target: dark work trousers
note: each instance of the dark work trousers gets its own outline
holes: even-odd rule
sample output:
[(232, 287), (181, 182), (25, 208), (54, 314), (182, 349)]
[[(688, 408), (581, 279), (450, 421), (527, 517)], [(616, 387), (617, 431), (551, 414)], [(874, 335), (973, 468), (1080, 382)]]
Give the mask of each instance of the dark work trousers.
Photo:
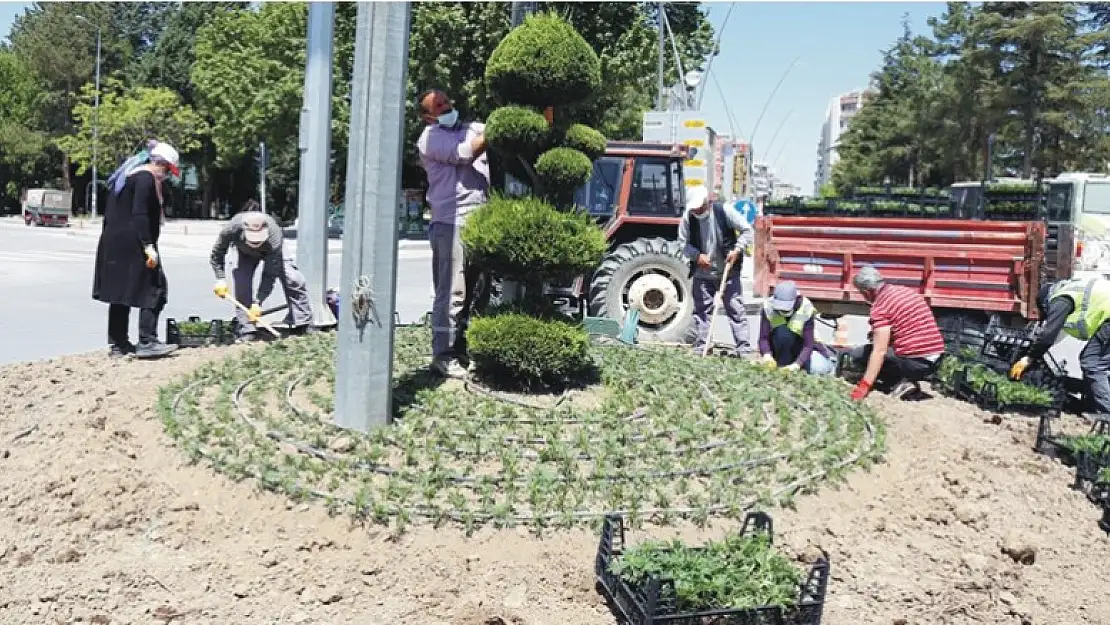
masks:
[[(130, 343), (129, 336), (130, 314), (131, 308), (125, 305), (109, 304), (108, 327), (109, 344), (121, 348), (127, 347)], [(157, 328), (159, 318), (165, 302), (160, 302), (157, 308), (146, 308), (140, 309), (139, 324), (139, 343), (152, 343), (158, 340)]]
[(1110, 381), (1108, 377), (1110, 373), (1110, 323), (1104, 322), (1085, 346), (1079, 356), (1080, 366), (1088, 393), (1088, 403), (1091, 409), (1100, 414), (1110, 414)]
[(786, 324), (775, 327), (771, 332), (771, 350), (776, 362), (779, 367), (784, 367), (794, 363), (800, 354), (804, 342), (802, 337), (790, 330)]
[[(734, 342), (734, 354), (739, 355), (751, 351), (748, 321), (742, 295), (742, 281), (739, 268), (725, 280), (722, 301)], [(713, 337), (708, 336), (711, 319), (714, 309), (714, 301), (720, 286), (720, 278), (707, 279), (696, 274), (692, 281), (694, 310), (694, 323), (696, 332), (695, 353), (701, 354), (705, 344), (713, 341)]]
[[(929, 377), (936, 369), (940, 359), (933, 361), (919, 357), (898, 357), (892, 348), (888, 348), (884, 361), (876, 381), (876, 386), (883, 390), (890, 390), (903, 381), (920, 382)], [(873, 344), (868, 344), (854, 349), (849, 352), (852, 359), (856, 361), (857, 366), (865, 367), (872, 354)]]

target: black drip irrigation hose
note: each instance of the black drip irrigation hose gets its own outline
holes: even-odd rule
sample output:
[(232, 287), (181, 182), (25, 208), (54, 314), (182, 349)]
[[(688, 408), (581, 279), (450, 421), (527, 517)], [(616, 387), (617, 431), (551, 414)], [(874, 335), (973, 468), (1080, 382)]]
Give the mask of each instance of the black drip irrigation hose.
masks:
[[(633, 481), (666, 479), (696, 476), (706, 476), (771, 465), (824, 443), (828, 423), (820, 422), (825, 426), (812, 438), (786, 451), (758, 458), (708, 467), (662, 472), (615, 475), (592, 475), (586, 478), (592, 481)], [(297, 447), (299, 451), (329, 462), (340, 462), (346, 459), (346, 455), (333, 454), (273, 430), (266, 431), (246, 415), (241, 406), (241, 396), (246, 387), (255, 380), (271, 373), (265, 372), (248, 378), (236, 388), (232, 400), (239, 417), (256, 432), (280, 443), (287, 443)], [(470, 486), (482, 484), (502, 484), (510, 482), (517, 486), (527, 487), (528, 480), (511, 480), (498, 476), (479, 478), (468, 476), (449, 475), (442, 478), (446, 481), (461, 486)], [(354, 468), (368, 470), (384, 475), (396, 475), (397, 471), (385, 466), (361, 461), (353, 464)], [(572, 480), (562, 477), (554, 477), (552, 483), (567, 483)], [(728, 441), (734, 444), (738, 441)]]
[[(760, 497), (752, 497), (738, 503), (714, 504), (697, 507), (688, 506), (654, 507), (600, 511), (577, 510), (569, 512), (540, 514), (530, 513), (517, 513), (502, 515), (479, 512), (460, 513), (443, 511), (433, 506), (420, 505), (404, 506), (381, 504), (387, 515), (398, 516), (403, 514), (436, 520), (449, 519), (456, 522), (468, 523), (511, 520), (518, 523), (526, 523), (571, 519), (576, 521), (600, 519), (610, 514), (654, 516), (706, 514), (750, 509), (759, 503)], [(874, 451), (876, 443), (875, 425), (867, 415), (861, 415), (867, 435), (866, 446), (832, 465), (796, 479), (769, 493), (773, 499), (815, 484), (829, 474), (857, 463)], [(264, 374), (258, 374), (237, 385), (233, 398), (237, 414), (256, 434), (262, 434), (266, 438), (291, 445), (300, 452), (328, 462), (343, 462), (344, 458), (293, 439), (277, 431), (264, 431), (242, 411), (239, 400), (246, 387)], [(243, 474), (258, 479), (263, 486), (273, 489), (284, 486), (291, 495), (303, 495), (333, 503), (341, 502), (354, 508), (357, 514), (366, 515), (368, 510), (354, 499), (302, 485), (298, 480), (288, 484), (276, 482), (250, 466), (244, 467)], [(209, 377), (189, 384), (176, 393), (171, 403), (169, 417), (177, 424), (181, 423), (177, 413), (182, 399), (202, 384), (211, 384), (215, 378)], [(823, 422), (824, 427), (819, 435), (808, 441), (810, 445), (800, 445), (788, 454), (778, 454), (779, 460), (813, 447), (814, 442), (824, 442), (828, 424)], [(198, 445), (195, 452), (219, 468), (219, 460)], [(363, 466), (387, 476), (398, 475), (392, 468), (376, 466)], [(668, 473), (640, 475), (629, 479), (660, 479)], [(493, 485), (505, 482), (493, 479), (485, 478), (486, 483)], [(806, 408), (792, 398), (788, 398), (794, 403)], [(610, 479), (620, 476), (601, 476)]]
[[(296, 405), (292, 397), (293, 390), (308, 376), (304, 374), (292, 380), (286, 389), (284, 400), (286, 408), (303, 423), (319, 423), (339, 434), (344, 433), (341, 429), (328, 421), (321, 419), (319, 414), (314, 415)], [(503, 436), (497, 441), (486, 441), (493, 445), (499, 443), (509, 445), (521, 444), (537, 446), (574, 445), (579, 440), (561, 439), (552, 441), (542, 438), (525, 439), (517, 436)], [(693, 451), (703, 452), (727, 446), (736, 442), (731, 440), (723, 440), (694, 447), (689, 447), (666, 450), (662, 452), (671, 455), (679, 455)], [(629, 437), (629, 442), (640, 443), (657, 438), (673, 438), (674, 430), (659, 430), (649, 434)], [(620, 420), (627, 422), (642, 420), (647, 417), (647, 408), (641, 407)], [(481, 452), (437, 447), (438, 451), (454, 456), (481, 455)], [(773, 427), (773, 417), (767, 413), (767, 405), (764, 409), (765, 426), (756, 432), (760, 435), (767, 434)], [(551, 421), (550, 424), (570, 425), (587, 423), (595, 426), (602, 422), (585, 422), (569, 419), (564, 421)], [(537, 460), (540, 454), (528, 450), (521, 450), (520, 457), (527, 460)], [(470, 440), (474, 437), (470, 434), (460, 430), (450, 430), (451, 435)], [(580, 453), (573, 459), (580, 460), (591, 460), (595, 459), (591, 454)], [(703, 391), (715, 398), (707, 386), (701, 384)], [(386, 439), (386, 443), (399, 446), (395, 439)], [(491, 420), (500, 423), (515, 421), (506, 419)], [(718, 414), (723, 416), (723, 409), (718, 405)], [(596, 442), (597, 439), (590, 438), (587, 442)], [(524, 419), (515, 423), (528, 423)], [(432, 427), (425, 431), (430, 432)]]
[[(604, 511), (574, 511), (569, 513), (529, 514), (513, 514), (506, 517), (481, 512), (464, 514), (434, 510), (429, 506), (386, 506), (386, 513), (394, 517), (403, 513), (410, 515), (437, 521), (444, 518), (459, 523), (476, 523), (499, 522), (507, 518), (516, 523), (533, 523), (537, 521), (556, 521), (567, 518), (577, 521), (599, 520), (611, 515), (631, 516), (636, 514), (649, 516), (688, 515), (748, 510), (759, 504), (760, 497), (751, 497), (737, 504), (716, 504), (700, 507), (653, 507), (638, 509), (623, 509)], [(857, 463), (874, 449), (876, 438), (874, 424), (865, 416), (864, 423), (868, 436), (868, 448), (860, 451), (828, 468), (823, 469), (797, 479), (771, 492), (770, 497), (776, 498), (812, 485), (832, 471), (840, 470)], [(341, 502), (355, 509), (357, 515), (366, 516), (369, 511), (350, 498), (341, 497), (329, 492), (302, 486), (298, 480), (290, 485), (291, 494), (303, 495), (329, 502)], [(171, 403), (170, 417), (177, 422), (177, 409), (183, 397), (198, 386), (212, 381), (207, 379), (195, 382), (178, 392)], [(243, 473), (258, 480), (262, 485), (274, 488), (280, 486), (248, 466)], [(218, 467), (218, 461), (199, 447), (196, 452)]]

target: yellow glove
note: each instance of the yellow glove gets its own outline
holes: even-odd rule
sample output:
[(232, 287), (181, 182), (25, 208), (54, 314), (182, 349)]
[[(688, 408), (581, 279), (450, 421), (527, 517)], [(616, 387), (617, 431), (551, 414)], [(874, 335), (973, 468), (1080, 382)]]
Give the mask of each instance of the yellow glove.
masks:
[(746, 256), (750, 257), (754, 257), (754, 244), (748, 244), (745, 248), (744, 252)]
[(147, 245), (144, 249), (144, 254), (146, 258), (145, 264), (147, 268), (152, 269), (156, 268), (158, 264), (158, 254), (153, 245)]
[(791, 372), (800, 370), (799, 364), (795, 363), (791, 363), (791, 364), (783, 368), (783, 371), (791, 371)]
[(221, 298), (225, 298), (229, 295), (229, 290), (227, 284), (225, 280), (218, 280), (214, 287), (213, 291), (217, 297)]
[(762, 364), (772, 370), (777, 368), (777, 363), (774, 357), (770, 354), (765, 354), (761, 360), (761, 364)]
[(247, 313), (247, 317), (249, 322), (253, 324), (259, 321), (262, 315), (262, 310), (259, 304), (255, 303), (256, 304), (252, 304)]
[(1010, 378), (1013, 380), (1020, 380), (1024, 373), (1031, 363), (1030, 357), (1023, 357), (1013, 364), (1009, 372)]

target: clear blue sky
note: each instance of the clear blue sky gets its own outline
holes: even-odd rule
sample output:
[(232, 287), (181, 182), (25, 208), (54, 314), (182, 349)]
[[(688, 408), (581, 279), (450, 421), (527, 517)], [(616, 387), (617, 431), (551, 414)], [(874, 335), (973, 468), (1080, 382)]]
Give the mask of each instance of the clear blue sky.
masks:
[[(902, 15), (908, 13), (913, 32), (928, 33), (927, 18), (944, 14), (944, 2), (737, 2), (732, 11), (721, 42), (721, 53), (713, 62), (712, 69), (723, 90), (739, 134), (750, 139), (753, 130), (756, 162), (774, 161), (781, 151), (776, 168), (780, 178), (799, 186), (804, 193), (811, 193), (816, 168), (818, 139), (830, 98), (868, 86), (870, 73), (879, 67), (882, 50), (890, 47), (902, 33)], [(731, 132), (720, 93), (709, 79), (701, 108), (717, 132)], [(707, 4), (710, 20), (718, 31), (731, 3), (712, 2)], [(758, 129), (754, 128), (761, 110), (781, 77), (796, 57), (801, 57), (770, 102)]]
[[(881, 50), (890, 46), (901, 34), (901, 15), (908, 13), (915, 32), (927, 32), (926, 19), (944, 13), (944, 2), (738, 2), (734, 8), (723, 37), (721, 54), (714, 62), (712, 70), (721, 85), (740, 134), (749, 138), (760, 112), (779, 79), (795, 57), (801, 57), (771, 101), (755, 136), (756, 161), (772, 161), (781, 152), (777, 164), (779, 176), (811, 193), (818, 139), (829, 99), (840, 94), (868, 86), (869, 74), (879, 66)], [(709, 80), (702, 105), (712, 125), (720, 132), (730, 132), (720, 93)], [(30, 4), (0, 1), (0, 37), (6, 37), (13, 19)], [(708, 2), (710, 20), (718, 29), (725, 16), (730, 2)], [(770, 142), (779, 125), (783, 124), (772, 146)]]

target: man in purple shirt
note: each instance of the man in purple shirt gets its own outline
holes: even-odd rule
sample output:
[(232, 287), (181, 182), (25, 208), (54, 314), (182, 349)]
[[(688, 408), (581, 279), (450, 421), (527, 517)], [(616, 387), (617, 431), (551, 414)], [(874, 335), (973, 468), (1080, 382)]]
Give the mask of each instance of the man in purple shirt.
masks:
[(467, 215), (488, 200), (489, 169), (483, 123), (459, 122), (457, 111), (446, 94), (439, 90), (428, 90), (418, 96), (417, 105), (426, 126), (417, 143), (418, 152), (428, 180), (427, 200), (433, 212), (428, 234), (432, 253), (434, 300), (432, 312), (433, 340), (433, 370), (443, 375), (460, 376), (465, 374), (467, 365), (465, 338), (471, 295), (477, 277), (476, 272), (466, 266), (463, 247), (459, 235)]

